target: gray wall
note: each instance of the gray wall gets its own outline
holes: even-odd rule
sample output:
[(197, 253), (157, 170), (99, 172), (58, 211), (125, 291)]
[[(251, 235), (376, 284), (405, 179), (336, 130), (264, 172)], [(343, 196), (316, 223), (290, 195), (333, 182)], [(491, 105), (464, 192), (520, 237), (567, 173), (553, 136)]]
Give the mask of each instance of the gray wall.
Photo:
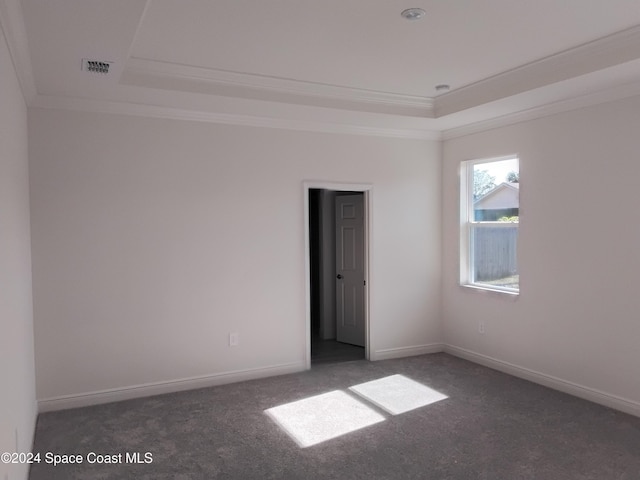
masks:
[[(36, 416), (34, 360), (29, 201), (27, 111), (4, 37), (0, 30), (0, 330), (0, 380), (1, 384), (0, 405), (0, 452), (29, 452), (31, 448)], [(28, 465), (8, 465), (0, 462), (0, 478), (27, 479)]]
[[(149, 386), (206, 378), (234, 379), (244, 372), (280, 372), (279, 368), (304, 369), (306, 339), (303, 181), (314, 180), (372, 184), (371, 346), (373, 357), (418, 353), (441, 339), (440, 312), (440, 144), (434, 141), (299, 132), (115, 115), (32, 109), (29, 115), (31, 160), (34, 293), (38, 399), (51, 399), (139, 386), (138, 393), (150, 393)], [(228, 332), (239, 332), (240, 346), (228, 347)]]
[[(640, 296), (638, 290), (640, 227), (638, 220), (638, 191), (640, 139), (640, 96), (454, 139), (444, 142), (443, 189), (443, 310), (446, 342), (473, 354), (542, 375), (576, 390), (586, 386), (596, 397), (601, 391), (610, 399), (619, 399), (640, 413), (640, 348)], [(501, 156), (518, 153), (520, 160), (520, 220), (518, 250), (520, 277), (520, 296), (515, 300), (501, 295), (477, 293), (458, 285), (459, 258), (459, 163), (464, 160)], [(478, 321), (484, 321), (486, 334), (478, 334)]]

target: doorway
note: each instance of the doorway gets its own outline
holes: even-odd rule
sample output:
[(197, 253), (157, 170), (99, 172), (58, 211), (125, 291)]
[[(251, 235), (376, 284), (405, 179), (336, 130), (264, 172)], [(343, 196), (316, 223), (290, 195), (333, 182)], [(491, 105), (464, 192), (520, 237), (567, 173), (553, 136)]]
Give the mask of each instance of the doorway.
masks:
[(306, 354), (307, 368), (318, 364), (367, 359), (369, 342), (369, 287), (368, 282), (369, 270), (368, 259), (369, 245), (370, 185), (316, 184), (305, 183), (305, 225), (307, 280), (307, 350)]

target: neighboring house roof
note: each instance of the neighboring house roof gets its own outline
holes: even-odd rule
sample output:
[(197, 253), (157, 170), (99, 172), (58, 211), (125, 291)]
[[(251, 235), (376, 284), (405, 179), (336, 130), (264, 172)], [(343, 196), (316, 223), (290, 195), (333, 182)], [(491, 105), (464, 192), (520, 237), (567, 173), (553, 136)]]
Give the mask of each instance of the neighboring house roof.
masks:
[(519, 208), (519, 183), (515, 183), (503, 182), (478, 199), (474, 203), (474, 210), (489, 210), (504, 209)]

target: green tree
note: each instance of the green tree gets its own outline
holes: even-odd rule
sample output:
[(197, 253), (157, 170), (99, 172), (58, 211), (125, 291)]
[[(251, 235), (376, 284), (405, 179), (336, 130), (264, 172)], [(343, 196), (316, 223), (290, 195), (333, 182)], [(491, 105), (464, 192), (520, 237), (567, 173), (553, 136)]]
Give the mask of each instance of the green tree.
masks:
[(473, 194), (474, 200), (476, 200), (491, 190), (496, 187), (495, 181), (495, 177), (489, 174), (487, 170), (474, 170), (474, 175)]
[(513, 171), (511, 172), (509, 172), (507, 176), (507, 181), (511, 183), (519, 183), (519, 172)]

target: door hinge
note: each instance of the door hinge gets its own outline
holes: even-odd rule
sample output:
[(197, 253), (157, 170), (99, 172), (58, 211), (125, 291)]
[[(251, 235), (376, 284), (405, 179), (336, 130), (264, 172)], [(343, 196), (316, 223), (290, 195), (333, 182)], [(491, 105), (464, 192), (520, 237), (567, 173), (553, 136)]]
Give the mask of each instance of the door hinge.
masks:
[(366, 280), (364, 280), (364, 286), (366, 286)]

